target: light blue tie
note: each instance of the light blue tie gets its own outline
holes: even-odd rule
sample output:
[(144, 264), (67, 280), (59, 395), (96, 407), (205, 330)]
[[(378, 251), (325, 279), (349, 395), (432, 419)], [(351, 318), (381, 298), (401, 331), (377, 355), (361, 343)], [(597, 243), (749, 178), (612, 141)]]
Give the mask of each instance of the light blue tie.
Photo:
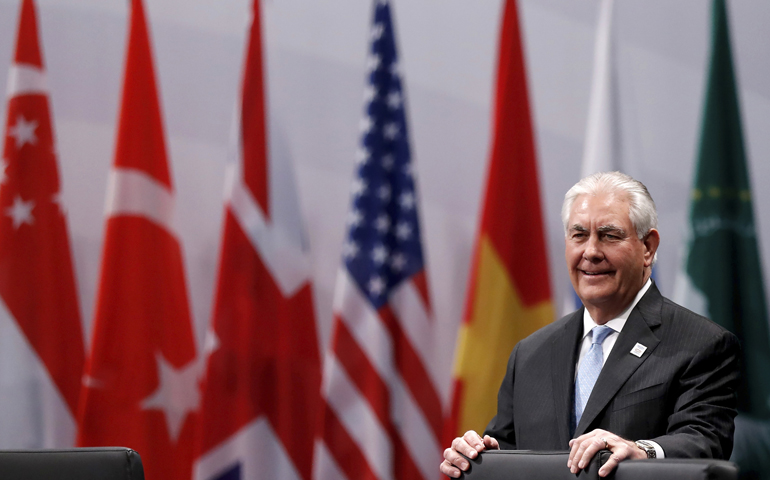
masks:
[(602, 368), (603, 362), (603, 355), (602, 344), (609, 334), (615, 331), (611, 328), (603, 325), (594, 327), (591, 331), (592, 339), (592, 343), (590, 349), (580, 363), (579, 369), (575, 385), (575, 421), (573, 427), (573, 432), (579, 423), (592, 390), (596, 382)]

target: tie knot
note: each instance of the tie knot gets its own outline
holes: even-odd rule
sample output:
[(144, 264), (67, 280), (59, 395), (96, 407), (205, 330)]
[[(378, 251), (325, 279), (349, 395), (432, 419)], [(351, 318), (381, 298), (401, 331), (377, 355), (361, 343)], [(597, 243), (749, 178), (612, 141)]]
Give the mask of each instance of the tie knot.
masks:
[(605, 325), (600, 325), (602, 326), (597, 326), (592, 329), (592, 344), (597, 344), (601, 345), (604, 341), (610, 334), (614, 332), (612, 328)]

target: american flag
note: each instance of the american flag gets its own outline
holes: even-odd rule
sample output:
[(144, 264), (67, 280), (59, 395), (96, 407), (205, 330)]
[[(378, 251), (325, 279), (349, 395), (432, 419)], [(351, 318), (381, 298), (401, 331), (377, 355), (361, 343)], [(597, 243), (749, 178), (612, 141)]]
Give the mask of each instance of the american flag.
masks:
[(316, 454), (316, 479), (337, 478), (359, 479), (426, 478), (437, 475), (441, 447), (442, 411), (436, 380), (440, 371), (433, 354), (435, 324), (430, 307), (420, 235), (415, 184), (408, 141), (403, 88), (396, 49), (389, 1), (379, 0), (375, 2), (365, 93), (365, 110), (361, 125), (362, 138), (358, 152), (342, 266), (336, 288), (332, 344), (325, 360), (322, 394), (325, 398), (321, 437)]

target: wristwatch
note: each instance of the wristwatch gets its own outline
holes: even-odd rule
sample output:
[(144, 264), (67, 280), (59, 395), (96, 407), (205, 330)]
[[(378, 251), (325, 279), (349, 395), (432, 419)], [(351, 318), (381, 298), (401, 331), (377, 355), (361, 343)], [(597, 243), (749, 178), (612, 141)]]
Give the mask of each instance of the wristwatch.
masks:
[(650, 442), (643, 440), (639, 440), (635, 442), (637, 447), (645, 452), (648, 459), (652, 459), (656, 458), (656, 451), (654, 446)]

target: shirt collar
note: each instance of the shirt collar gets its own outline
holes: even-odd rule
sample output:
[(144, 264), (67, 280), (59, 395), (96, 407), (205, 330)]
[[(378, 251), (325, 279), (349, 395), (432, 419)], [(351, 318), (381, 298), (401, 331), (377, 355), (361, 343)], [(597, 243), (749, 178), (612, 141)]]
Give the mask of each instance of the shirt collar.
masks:
[[(634, 299), (628, 307), (615, 318), (607, 322), (605, 325), (611, 328), (616, 332), (621, 332), (631, 312), (651, 286), (652, 282), (649, 277), (647, 281), (639, 291)], [(583, 323), (584, 324), (583, 339), (597, 325), (586, 308), (584, 308)]]

